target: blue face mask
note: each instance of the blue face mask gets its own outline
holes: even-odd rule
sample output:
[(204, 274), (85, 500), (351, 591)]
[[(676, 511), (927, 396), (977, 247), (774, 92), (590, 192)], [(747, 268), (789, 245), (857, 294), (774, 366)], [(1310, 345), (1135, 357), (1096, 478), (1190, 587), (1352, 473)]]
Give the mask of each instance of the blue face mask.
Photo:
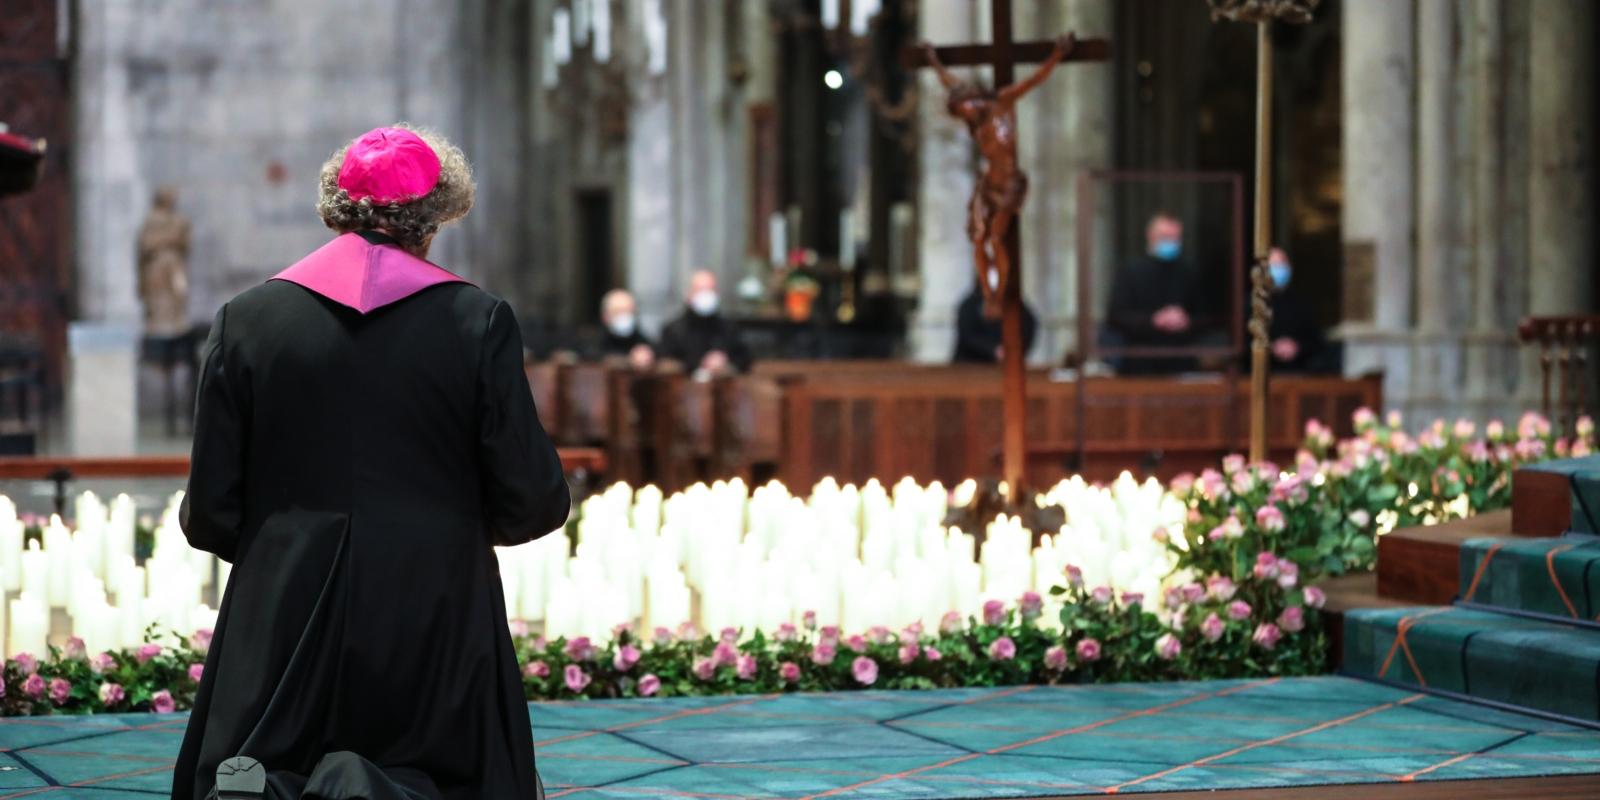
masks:
[(1181, 240), (1170, 238), (1158, 239), (1151, 248), (1151, 253), (1155, 258), (1165, 261), (1172, 261), (1177, 259), (1181, 253)]
[(1279, 289), (1284, 289), (1289, 285), (1291, 276), (1291, 266), (1286, 262), (1272, 262), (1268, 265), (1274, 286)]

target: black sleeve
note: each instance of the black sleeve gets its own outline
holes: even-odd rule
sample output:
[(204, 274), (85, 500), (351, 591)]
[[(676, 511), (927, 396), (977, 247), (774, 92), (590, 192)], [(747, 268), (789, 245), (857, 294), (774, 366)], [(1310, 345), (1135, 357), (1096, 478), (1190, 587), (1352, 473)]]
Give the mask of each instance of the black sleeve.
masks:
[(724, 352), (730, 364), (740, 373), (748, 372), (752, 363), (752, 356), (742, 337), (739, 325), (731, 320), (724, 319), (722, 325), (722, 338), (725, 348)]
[(1139, 288), (1128, 268), (1118, 271), (1113, 281), (1113, 286), (1106, 314), (1106, 322), (1113, 328), (1130, 337), (1147, 338), (1155, 332), (1151, 319), (1152, 314), (1137, 297)]
[(225, 304), (216, 315), (205, 345), (201, 370), (197, 378), (197, 397), (189, 479), (179, 512), (180, 526), (192, 547), (213, 553), (230, 562), (235, 560), (244, 517), (244, 488), (249, 396), (246, 388), (230, 380), (225, 357), (226, 316), (227, 308)]
[(479, 363), (479, 462), (483, 485), (485, 511), (491, 538), (496, 545), (514, 545), (536, 539), (564, 525), (570, 509), (570, 496), (558, 454), (539, 421), (523, 370), (521, 333), (511, 308), (502, 300), (491, 310)]

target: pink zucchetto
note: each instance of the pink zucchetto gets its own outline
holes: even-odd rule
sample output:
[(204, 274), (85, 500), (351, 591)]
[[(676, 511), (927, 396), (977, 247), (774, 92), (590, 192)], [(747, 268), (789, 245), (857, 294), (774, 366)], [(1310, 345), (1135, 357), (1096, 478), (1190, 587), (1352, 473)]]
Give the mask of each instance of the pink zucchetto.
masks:
[(401, 128), (385, 127), (374, 129), (360, 136), (349, 147), (337, 176), (337, 184), (355, 201), (369, 199), (376, 204), (386, 205), (407, 203), (428, 194), (437, 184), (441, 170), (439, 156), (419, 135)]

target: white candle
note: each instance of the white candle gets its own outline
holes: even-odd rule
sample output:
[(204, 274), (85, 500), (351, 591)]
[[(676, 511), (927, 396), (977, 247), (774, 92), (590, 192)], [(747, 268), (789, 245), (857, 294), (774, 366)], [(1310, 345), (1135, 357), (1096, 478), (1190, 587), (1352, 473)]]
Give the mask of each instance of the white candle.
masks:
[(555, 62), (558, 66), (563, 66), (570, 62), (572, 54), (572, 41), (571, 18), (567, 8), (556, 8), (552, 15), (552, 27), (549, 43)]
[(16, 517), (15, 508), (7, 497), (0, 496), (0, 595), (19, 590), (22, 582), (22, 560), (25, 531), (22, 521)]
[(593, 52), (593, 57), (596, 63), (603, 64), (608, 63), (611, 51), (611, 27), (610, 0), (595, 0), (593, 11), (593, 33), (594, 37)]
[(8, 634), (8, 657), (26, 653), (42, 658), (48, 654), (47, 641), (49, 626), (49, 608), (35, 595), (26, 591), (17, 599), (10, 601), (11, 619)]

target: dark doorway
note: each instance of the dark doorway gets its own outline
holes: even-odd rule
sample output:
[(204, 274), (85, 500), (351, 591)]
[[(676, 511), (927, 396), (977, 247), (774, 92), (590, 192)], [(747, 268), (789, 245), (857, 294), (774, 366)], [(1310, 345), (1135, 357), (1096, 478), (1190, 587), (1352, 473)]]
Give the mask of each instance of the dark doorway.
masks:
[(576, 316), (579, 320), (593, 319), (597, 315), (603, 295), (610, 289), (625, 285), (625, 276), (617, 274), (613, 221), (613, 201), (610, 189), (584, 189), (577, 192), (579, 251), (580, 262), (578, 296), (584, 304)]

